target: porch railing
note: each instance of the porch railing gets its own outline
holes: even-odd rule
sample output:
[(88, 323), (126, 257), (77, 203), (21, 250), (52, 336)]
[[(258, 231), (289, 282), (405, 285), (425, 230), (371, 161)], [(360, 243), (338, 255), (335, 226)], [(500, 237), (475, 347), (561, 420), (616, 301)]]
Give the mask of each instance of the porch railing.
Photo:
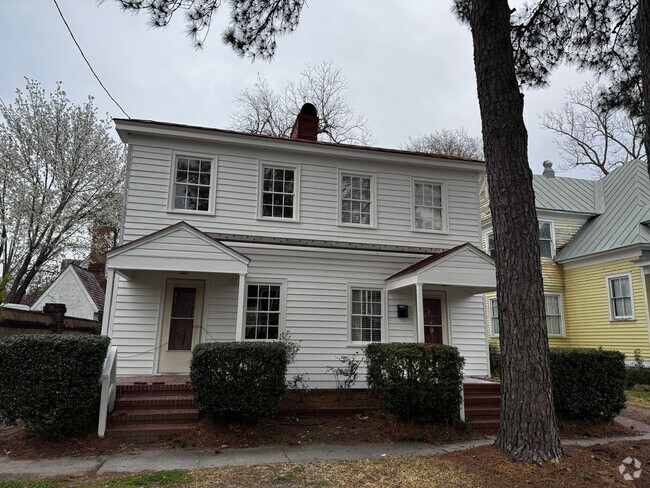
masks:
[(118, 349), (117, 346), (110, 346), (104, 364), (101, 380), (101, 391), (100, 406), (98, 428), (98, 437), (103, 438), (105, 434), (108, 416), (112, 411), (115, 405), (116, 389), (116, 376), (117, 354)]

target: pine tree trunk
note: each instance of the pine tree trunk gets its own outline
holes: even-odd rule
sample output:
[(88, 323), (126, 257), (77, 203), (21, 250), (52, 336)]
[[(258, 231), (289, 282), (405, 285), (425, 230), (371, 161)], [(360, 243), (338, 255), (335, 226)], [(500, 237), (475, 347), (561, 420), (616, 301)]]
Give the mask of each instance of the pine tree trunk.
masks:
[(490, 198), (496, 250), (498, 310), (500, 321), (500, 341), (502, 360), (500, 429), (495, 444), (516, 461), (540, 463), (557, 458), (563, 454), (558, 433), (548, 359), (548, 341), (545, 323), (544, 300), (538, 239), (539, 230), (537, 221), (531, 171), (528, 164), (527, 147), (527, 133), (523, 118), (523, 97), (516, 78), (510, 32), (510, 8), (507, 0), (473, 0), (470, 23), (473, 37), (474, 57)]
[(636, 24), (638, 39), (639, 63), (641, 71), (644, 114), (645, 127), (644, 142), (645, 149), (648, 160), (648, 173), (650, 178), (650, 79), (650, 5), (648, 1), (644, 0), (639, 0)]

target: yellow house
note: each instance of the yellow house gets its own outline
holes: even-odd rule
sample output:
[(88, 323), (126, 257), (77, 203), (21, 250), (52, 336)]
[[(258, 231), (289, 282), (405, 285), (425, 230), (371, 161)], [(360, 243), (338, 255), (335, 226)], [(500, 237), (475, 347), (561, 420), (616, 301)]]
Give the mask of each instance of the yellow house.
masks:
[[(600, 347), (622, 351), (630, 362), (636, 348), (646, 360), (650, 360), (650, 183), (645, 161), (634, 161), (624, 164), (599, 180), (556, 177), (550, 161), (546, 161), (544, 173), (533, 177), (537, 214), (540, 225), (540, 249), (546, 304), (547, 327), (550, 347)], [(489, 210), (488, 190), (484, 190), (481, 200), (483, 243), (488, 254), (494, 250), (494, 238)], [(498, 344), (499, 326), (496, 295), (486, 295), (487, 322), (491, 341)]]

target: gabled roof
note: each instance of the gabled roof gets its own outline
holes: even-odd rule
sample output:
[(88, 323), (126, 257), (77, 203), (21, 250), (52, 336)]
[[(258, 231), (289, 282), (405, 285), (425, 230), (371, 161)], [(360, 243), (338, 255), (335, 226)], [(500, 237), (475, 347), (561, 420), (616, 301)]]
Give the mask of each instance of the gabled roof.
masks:
[(70, 274), (74, 276), (87, 300), (89, 301), (95, 312), (102, 312), (104, 308), (104, 303), (105, 293), (97, 281), (94, 275), (88, 271), (74, 264), (69, 264), (56, 278), (34, 303), (31, 307), (33, 310), (40, 309), (46, 303), (51, 292), (63, 280), (66, 275)]
[(229, 273), (246, 273), (250, 259), (185, 222), (182, 221), (130, 242), (107, 252), (107, 268), (121, 271), (134, 270)]
[(557, 255), (556, 260), (560, 262), (611, 250), (637, 245), (650, 245), (650, 227), (646, 224), (650, 219), (650, 180), (648, 176), (646, 162), (637, 160), (624, 164), (597, 182), (602, 186), (603, 210), (602, 214), (589, 220)]
[(602, 182), (598, 181), (582, 179), (561, 177), (549, 177), (542, 175), (533, 175), (533, 184), (535, 195), (535, 205), (538, 210), (545, 210), (594, 215), (601, 213), (599, 202), (602, 191)]
[(396, 289), (417, 284), (461, 287), (473, 294), (493, 291), (496, 287), (496, 278), (494, 262), (491, 257), (470, 243), (465, 243), (423, 259), (394, 274), (386, 279), (388, 289)]
[(71, 264), (70, 266), (77, 275), (86, 290), (100, 312), (103, 311), (104, 307), (105, 293), (97, 281), (96, 277), (89, 271), (80, 267), (75, 264)]

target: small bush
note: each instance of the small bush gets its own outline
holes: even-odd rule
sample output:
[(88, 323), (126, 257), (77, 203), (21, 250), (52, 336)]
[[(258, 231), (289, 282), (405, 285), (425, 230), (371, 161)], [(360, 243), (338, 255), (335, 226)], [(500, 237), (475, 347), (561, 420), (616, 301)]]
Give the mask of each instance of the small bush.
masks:
[(501, 374), (501, 354), (500, 350), (498, 346), (492, 343), (489, 344), (490, 365), (491, 377), (499, 378)]
[(55, 439), (70, 436), (88, 427), (91, 420), (96, 416), (100, 391), (100, 378), (110, 339), (104, 336), (58, 335), (19, 335), (0, 339), (0, 416), (12, 421), (21, 419), (30, 431), (42, 437)]
[(369, 387), (380, 391), (386, 409), (404, 419), (414, 418), (432, 421), (452, 421), (458, 418), (461, 404), (462, 372), (464, 361), (455, 347), (438, 344), (396, 343), (384, 344), (371, 344), (366, 348), (367, 378)]
[(625, 384), (625, 368), (624, 355), (617, 351), (605, 351), (601, 349), (552, 349), (549, 356), (556, 412), (560, 417), (583, 419), (596, 422), (602, 421), (609, 422), (625, 407), (626, 400), (624, 388)]
[(650, 385), (650, 368), (646, 367), (642, 356), (638, 348), (634, 352), (635, 363), (631, 366), (627, 366), (626, 371), (625, 388), (628, 389), (632, 388), (637, 385)]
[(230, 343), (203, 343), (195, 347), (192, 357), (190, 376), (195, 399), (200, 410), (214, 416), (245, 421), (254, 421), (262, 417), (274, 414), (277, 410), (286, 388), (287, 354), (285, 346), (280, 342), (232, 342)]

